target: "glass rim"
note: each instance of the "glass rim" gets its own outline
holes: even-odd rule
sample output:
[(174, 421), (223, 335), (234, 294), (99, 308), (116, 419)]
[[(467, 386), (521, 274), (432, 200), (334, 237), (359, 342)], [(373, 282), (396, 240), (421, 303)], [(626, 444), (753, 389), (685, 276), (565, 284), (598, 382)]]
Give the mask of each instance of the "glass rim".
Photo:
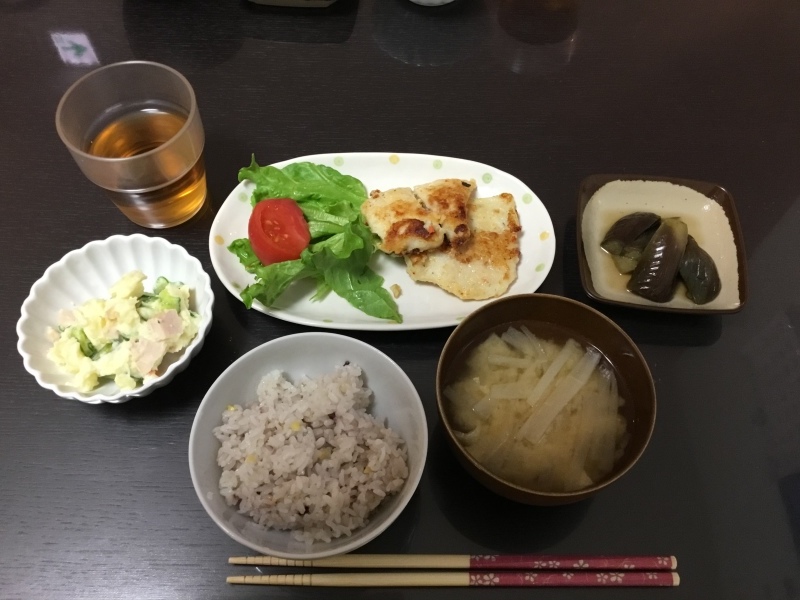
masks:
[[(153, 61), (137, 60), (132, 60), (108, 64), (86, 73), (73, 83), (64, 93), (59, 101), (55, 115), (55, 123), (57, 132), (63, 143), (68, 147), (71, 152), (91, 161), (104, 162), (114, 164), (149, 157), (171, 145), (188, 130), (196, 117), (198, 110), (196, 98), (193, 88), (187, 78), (177, 70), (167, 65)], [(191, 106), (185, 122), (179, 130), (167, 141), (143, 153), (127, 157), (103, 157), (88, 153), (81, 148), (76, 147), (66, 136), (62, 129), (61, 118), (64, 107), (69, 97), (79, 86), (100, 73), (111, 69), (131, 66), (134, 65), (143, 65), (160, 68), (171, 73), (185, 86), (189, 93)]]

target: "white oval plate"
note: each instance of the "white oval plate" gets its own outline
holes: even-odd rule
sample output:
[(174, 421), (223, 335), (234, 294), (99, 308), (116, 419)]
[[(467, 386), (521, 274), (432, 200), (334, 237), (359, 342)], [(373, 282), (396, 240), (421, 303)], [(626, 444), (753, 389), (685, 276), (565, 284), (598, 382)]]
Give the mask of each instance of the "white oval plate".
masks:
[[(552, 265), (555, 253), (555, 235), (550, 215), (540, 200), (520, 179), (487, 165), (462, 159), (415, 154), (368, 152), (312, 155), (275, 163), (280, 168), (294, 162), (306, 161), (329, 166), (361, 180), (368, 190), (412, 186), (443, 178), (475, 179), (478, 184), (477, 197), (489, 197), (505, 192), (514, 195), (522, 227), (520, 240), (521, 260), (518, 266), (518, 278), (505, 295), (531, 293), (540, 287)], [(332, 292), (321, 301), (310, 301), (315, 289), (312, 281), (302, 281), (294, 284), (269, 308), (257, 302), (252, 305), (254, 309), (282, 320), (304, 325), (342, 330), (408, 330), (455, 326), (461, 319), (490, 301), (463, 301), (433, 285), (416, 283), (407, 275), (403, 259), (376, 252), (371, 266), (385, 279), (384, 287), (398, 284), (403, 292), (396, 300), (404, 322), (399, 324), (367, 316)], [(223, 285), (238, 299), (241, 290), (254, 281), (227, 247), (233, 240), (247, 236), (247, 225), (252, 210), (249, 200), (254, 185), (245, 180), (234, 189), (219, 209), (210, 230), (209, 248), (212, 264)]]

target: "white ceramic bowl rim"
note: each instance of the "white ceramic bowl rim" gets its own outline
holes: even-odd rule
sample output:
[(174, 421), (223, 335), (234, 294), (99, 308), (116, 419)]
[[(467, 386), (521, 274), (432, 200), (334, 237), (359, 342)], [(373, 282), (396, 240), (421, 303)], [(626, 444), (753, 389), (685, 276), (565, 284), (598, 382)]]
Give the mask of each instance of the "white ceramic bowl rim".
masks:
[[(379, 535), (394, 522), (410, 501), (422, 477), (428, 445), (428, 431), (424, 408), (415, 387), (405, 372), (386, 354), (365, 342), (343, 335), (327, 332), (305, 332), (276, 338), (250, 350), (225, 369), (209, 389), (199, 406), (191, 429), (189, 443), (189, 464), (191, 478), (198, 498), (206, 511), (218, 526), (231, 538), (255, 551), (287, 559), (310, 559), (327, 557), (351, 551), (367, 543)], [(221, 383), (254, 355), (276, 348), (290, 341), (303, 341), (321, 346), (335, 342), (347, 344), (352, 348), (361, 348), (371, 353), (394, 371), (395, 375), (413, 392), (414, 403), (421, 417), (418, 434), (418, 446), (421, 458), (417, 465), (412, 465), (411, 452), (409, 447), (409, 475), (392, 510), (376, 525), (372, 521), (346, 538), (346, 543), (337, 543), (336, 548), (319, 550), (313, 549), (298, 553), (282, 551), (262, 546), (249, 540), (219, 516), (206, 495), (209, 491), (202, 488), (200, 483), (202, 466), (198, 465), (195, 455), (199, 437), (213, 435), (200, 424), (201, 416), (208, 410)], [(265, 367), (261, 377), (274, 369)], [(367, 378), (371, 375), (365, 367), (363, 375)], [(221, 410), (216, 422), (221, 424)], [(231, 403), (238, 403), (236, 399), (231, 399)], [(220, 444), (215, 440), (215, 449)], [(218, 485), (214, 493), (219, 494)], [(251, 392), (255, 398), (255, 388)]]
[[(188, 253), (185, 248), (161, 238), (136, 233), (129, 235), (113, 235), (105, 239), (90, 241), (82, 247), (69, 252), (56, 262), (50, 265), (33, 285), (21, 308), (21, 315), (16, 325), (18, 351), (22, 357), (25, 369), (34, 376), (39, 385), (62, 397), (92, 404), (107, 403), (120, 403), (136, 397), (141, 397), (166, 384), (179, 372), (185, 368), (189, 362), (201, 349), (212, 322), (214, 298), (209, 277), (198, 259)], [(201, 317), (201, 323), (197, 335), (175, 360), (171, 361), (161, 375), (132, 390), (119, 390), (109, 393), (96, 390), (84, 394), (70, 386), (51, 381), (33, 364), (34, 357), (28, 348), (32, 343), (32, 333), (35, 327), (32, 310), (47, 292), (47, 288), (54, 275), (77, 264), (92, 252), (127, 246), (148, 248), (169, 253), (170, 258), (182, 260), (192, 272), (197, 274), (197, 282), (192, 285), (194, 294), (202, 294), (206, 301), (196, 308)], [(108, 281), (104, 294), (115, 281)], [(116, 279), (126, 273), (115, 273)]]

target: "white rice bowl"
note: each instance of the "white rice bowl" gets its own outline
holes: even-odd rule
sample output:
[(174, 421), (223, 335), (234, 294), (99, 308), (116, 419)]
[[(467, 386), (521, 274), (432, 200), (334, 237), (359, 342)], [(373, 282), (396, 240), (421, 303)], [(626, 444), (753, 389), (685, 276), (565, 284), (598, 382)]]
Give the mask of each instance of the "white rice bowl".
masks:
[(282, 337), (257, 347), (233, 363), (210, 388), (199, 408), (190, 434), (189, 455), (191, 477), (201, 503), (217, 524), (234, 539), (256, 551), (286, 558), (309, 559), (349, 552), (376, 537), (394, 521), (414, 494), (424, 466), (428, 436), (424, 410), (417, 392), (405, 373), (388, 357), (367, 344), (343, 335), (315, 332)]

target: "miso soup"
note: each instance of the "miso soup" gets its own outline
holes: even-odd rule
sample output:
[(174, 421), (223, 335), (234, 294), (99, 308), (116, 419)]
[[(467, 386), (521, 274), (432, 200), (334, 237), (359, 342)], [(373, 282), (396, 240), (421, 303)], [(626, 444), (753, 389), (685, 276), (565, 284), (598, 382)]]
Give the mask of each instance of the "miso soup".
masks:
[(444, 390), (447, 414), (457, 437), (464, 448), (477, 462), (500, 478), (526, 488), (544, 492), (568, 492), (586, 488), (603, 480), (623, 453), (629, 438), (627, 408), (614, 368), (597, 349), (581, 340), (559, 336), (557, 331), (539, 331), (535, 334), (524, 324), (497, 329), (480, 343), (464, 349), (453, 378)]

